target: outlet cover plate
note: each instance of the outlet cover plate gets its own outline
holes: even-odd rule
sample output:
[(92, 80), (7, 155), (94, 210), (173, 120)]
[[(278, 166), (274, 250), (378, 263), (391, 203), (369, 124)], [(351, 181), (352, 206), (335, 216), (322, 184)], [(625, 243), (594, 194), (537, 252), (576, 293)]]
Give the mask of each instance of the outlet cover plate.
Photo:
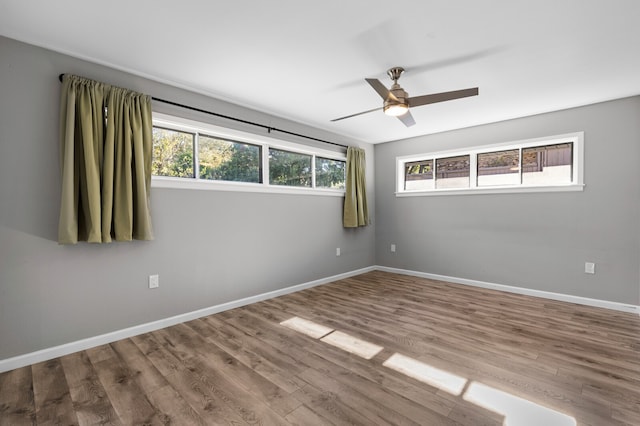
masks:
[(595, 263), (591, 262), (585, 262), (585, 273), (590, 274), (595, 274)]
[(149, 277), (148, 284), (150, 289), (158, 288), (159, 286), (159, 275), (150, 275)]

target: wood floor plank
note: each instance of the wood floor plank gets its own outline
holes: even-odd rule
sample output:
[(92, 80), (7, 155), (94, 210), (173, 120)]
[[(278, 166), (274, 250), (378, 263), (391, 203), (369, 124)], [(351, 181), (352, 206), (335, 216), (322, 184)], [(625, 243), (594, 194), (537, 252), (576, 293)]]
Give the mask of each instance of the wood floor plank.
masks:
[(216, 375), (218, 381), (228, 381), (234, 384), (229, 384), (229, 389), (233, 389), (237, 386), (249, 393), (267, 402), (269, 407), (284, 417), (300, 405), (298, 401), (290, 397), (287, 392), (242, 363), (216, 345), (202, 338), (187, 324), (172, 327), (182, 332), (174, 334), (174, 344), (195, 344), (196, 352), (194, 359), (202, 368), (206, 368), (209, 374)]
[(32, 367), (34, 397), (36, 412), (36, 420), (38, 424), (56, 424), (75, 425), (79, 424), (78, 418), (72, 402), (68, 384), (65, 377), (62, 365), (59, 359), (55, 359), (35, 364)]
[(29, 425), (36, 423), (35, 405), (33, 389), (32, 370), (30, 365), (0, 374), (0, 426)]
[(457, 404), (449, 414), (448, 417), (452, 420), (461, 425), (468, 426), (491, 426), (504, 425), (504, 416), (471, 404)]
[(333, 424), (326, 419), (318, 415), (314, 412), (304, 405), (300, 405), (297, 409), (288, 414), (285, 418), (291, 425), (296, 426), (325, 426), (329, 424)]
[(156, 389), (167, 386), (167, 381), (159, 371), (130, 339), (124, 339), (111, 344), (112, 349), (118, 356), (122, 362), (127, 366), (138, 386), (147, 394), (153, 393)]
[[(240, 415), (245, 422), (249, 424), (272, 425), (285, 425), (289, 423), (284, 420), (284, 416), (293, 410), (285, 410), (279, 414), (275, 410), (270, 407), (274, 406), (268, 400), (260, 399), (223, 373), (218, 363), (208, 358), (197, 355), (193, 361), (193, 372), (199, 375), (199, 379), (203, 385), (205, 385), (209, 391), (218, 396), (236, 412)], [(295, 408), (301, 404), (295, 404)]]
[(106, 345), (94, 353), (89, 352), (89, 357), (94, 368), (114, 409), (124, 424), (162, 424), (163, 413), (156, 410), (149, 401), (146, 394), (136, 382), (134, 372), (117, 355), (111, 348)]
[[(470, 426), (512, 424), (513, 414), (501, 414), (500, 408), (485, 407), (468, 397), (469, 389), (489, 388), (541, 410), (551, 410), (574, 418), (578, 426), (640, 425), (640, 318), (633, 314), (378, 271), (374, 271), (104, 345), (46, 362), (0, 374), (0, 425), (43, 424), (111, 424), (242, 425), (251, 424), (336, 425), (414, 424)], [(369, 360), (280, 324), (295, 316), (383, 348)], [(391, 357), (408, 360), (421, 374), (388, 368), (383, 363)], [(456, 391), (436, 381), (454, 373), (465, 385)]]
[(175, 357), (166, 350), (161, 343), (157, 340), (153, 334), (149, 333), (144, 334), (132, 337), (131, 340), (149, 360), (164, 377), (166, 377), (184, 368), (181, 364), (180, 360)]
[(99, 424), (102, 425), (118, 425), (122, 424), (119, 417), (113, 407), (102, 384), (95, 371), (86, 351), (83, 351), (64, 356), (60, 358), (68, 385), (72, 401), (80, 424), (85, 425)]
[(298, 361), (291, 358), (289, 353), (273, 346), (264, 344), (263, 342), (223, 321), (210, 317), (202, 319), (200, 323), (193, 322), (188, 325), (199, 332), (205, 330), (209, 340), (242, 363), (286, 392), (291, 393), (299, 389), (301, 381), (295, 377), (296, 372), (304, 370), (297, 365)]
[(189, 404), (184, 399), (180, 393), (175, 390), (170, 384), (156, 389), (149, 395), (149, 401), (163, 413), (162, 420), (164, 424), (193, 426), (202, 426), (207, 424)]
[(226, 402), (214, 394), (201, 382), (199, 377), (193, 374), (187, 369), (182, 369), (174, 372), (170, 375), (166, 377), (172, 388), (176, 390), (204, 422), (208, 425), (244, 425), (248, 424), (243, 420), (241, 416), (229, 407)]
[(144, 392), (152, 406), (160, 413), (160, 419), (164, 424), (189, 425), (196, 425), (205, 424), (203, 420), (196, 412), (169, 383), (155, 366), (140, 350), (131, 339), (125, 339), (111, 344), (114, 351), (132, 372), (132, 377), (140, 388)]
[(311, 385), (306, 385), (294, 393), (294, 396), (305, 404), (306, 406), (313, 407), (313, 411), (333, 424), (338, 425), (370, 425), (371, 421), (363, 417), (358, 413), (340, 400), (340, 396), (332, 392), (323, 392)]
[(190, 370), (189, 358), (182, 360), (176, 357), (167, 347), (167, 343), (161, 344), (154, 333), (149, 333), (140, 336), (136, 336), (132, 339), (149, 358), (159, 371), (163, 371), (164, 377), (171, 386), (207, 425), (246, 425), (247, 423), (222, 400), (217, 396), (209, 391), (200, 381), (199, 377)]

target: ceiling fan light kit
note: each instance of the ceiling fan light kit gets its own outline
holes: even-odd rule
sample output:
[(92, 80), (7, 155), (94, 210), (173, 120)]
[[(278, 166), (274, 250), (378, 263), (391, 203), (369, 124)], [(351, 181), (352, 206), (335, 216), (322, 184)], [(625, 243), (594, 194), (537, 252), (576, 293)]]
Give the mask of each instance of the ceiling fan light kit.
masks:
[(385, 114), (391, 116), (397, 117), (407, 113), (409, 109), (407, 104), (387, 104), (385, 101), (384, 112)]
[[(396, 117), (408, 127), (414, 125), (415, 121), (409, 111), (410, 107), (416, 107), (424, 105), (478, 95), (478, 88), (473, 88), (412, 97), (409, 97), (407, 92), (398, 84), (398, 80), (404, 71), (403, 67), (393, 67), (386, 72), (394, 83), (389, 90), (377, 79), (366, 78), (365, 79), (383, 100), (383, 112), (387, 115)], [(380, 108), (370, 110), (346, 116), (331, 120), (333, 122), (379, 110)]]

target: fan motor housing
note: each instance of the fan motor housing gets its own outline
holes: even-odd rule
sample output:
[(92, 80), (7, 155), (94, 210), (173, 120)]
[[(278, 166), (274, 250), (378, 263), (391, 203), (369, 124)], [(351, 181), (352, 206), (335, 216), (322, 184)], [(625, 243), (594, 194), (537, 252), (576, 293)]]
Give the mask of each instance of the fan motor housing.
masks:
[(409, 106), (407, 100), (409, 94), (396, 83), (395, 82), (389, 91), (397, 99), (394, 99), (390, 96), (385, 100), (384, 105), (384, 110), (390, 106), (399, 105), (404, 105), (407, 107)]

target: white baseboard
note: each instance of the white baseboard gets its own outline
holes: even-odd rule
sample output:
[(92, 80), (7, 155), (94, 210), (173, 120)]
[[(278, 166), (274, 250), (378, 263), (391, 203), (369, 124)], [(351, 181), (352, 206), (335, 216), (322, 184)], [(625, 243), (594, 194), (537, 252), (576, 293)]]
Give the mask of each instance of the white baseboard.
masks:
[(131, 337), (217, 313), (250, 304), (324, 284), (358, 275), (375, 270), (372, 266), (293, 286), (217, 305), (159, 320), (100, 335), (29, 353), (6, 359), (0, 361), (0, 373), (62, 356), (119, 340)]
[(151, 322), (45, 349), (6, 359), (0, 361), (0, 373), (69, 354), (163, 328), (235, 308), (336, 281), (376, 270), (437, 280), (526, 295), (632, 313), (640, 315), (640, 306), (633, 305), (550, 292), (447, 276), (402, 269), (380, 266), (372, 266), (281, 289), (229, 302)]
[(566, 302), (603, 308), (636, 314), (640, 315), (640, 306), (632, 305), (616, 302), (602, 300), (551, 292), (486, 282), (468, 279), (434, 274), (402, 269), (380, 266), (375, 266), (376, 270), (430, 279), (460, 284), (526, 295)]

